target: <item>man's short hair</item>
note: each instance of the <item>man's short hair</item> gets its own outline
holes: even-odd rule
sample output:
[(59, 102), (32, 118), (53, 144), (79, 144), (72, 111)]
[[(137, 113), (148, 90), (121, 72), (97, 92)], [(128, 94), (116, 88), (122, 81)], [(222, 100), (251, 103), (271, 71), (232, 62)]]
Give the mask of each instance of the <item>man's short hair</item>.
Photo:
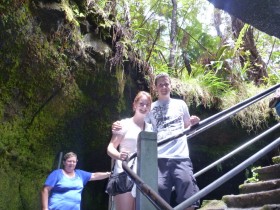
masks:
[(158, 74), (157, 74), (155, 78), (155, 85), (157, 85), (157, 83), (158, 79), (164, 77), (168, 77), (170, 82), (170, 77), (168, 73), (163, 72)]

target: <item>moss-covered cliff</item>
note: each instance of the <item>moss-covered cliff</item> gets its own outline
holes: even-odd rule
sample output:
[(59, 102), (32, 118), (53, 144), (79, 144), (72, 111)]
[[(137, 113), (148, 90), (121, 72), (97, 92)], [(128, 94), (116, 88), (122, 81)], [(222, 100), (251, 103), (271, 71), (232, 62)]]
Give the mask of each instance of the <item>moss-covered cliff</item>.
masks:
[[(61, 151), (72, 151), (77, 152), (80, 160), (78, 167), (90, 171), (108, 171), (110, 167), (110, 160), (106, 153), (106, 147), (110, 138), (110, 123), (118, 118), (120, 113), (130, 110), (131, 97), (136, 90), (148, 88), (145, 83), (143, 65), (136, 61), (133, 56), (127, 55), (127, 61), (122, 62), (123, 54), (121, 42), (124, 37), (122, 30), (118, 25), (94, 7), (86, 7), (84, 1), (58, 1), (4, 0), (0, 5), (0, 82), (1, 86), (0, 95), (0, 112), (1, 116), (0, 133), (0, 159), (1, 163), (0, 172), (1, 179), (0, 188), (1, 192), (0, 201), (1, 209), (40, 209), (39, 192), (48, 173), (57, 166), (57, 154)], [(104, 197), (104, 180), (96, 183), (88, 185), (85, 191), (85, 202), (90, 203), (98, 209), (103, 209), (107, 202)], [(126, 102), (122, 95), (126, 92)], [(99, 188), (95, 192), (90, 189)]]

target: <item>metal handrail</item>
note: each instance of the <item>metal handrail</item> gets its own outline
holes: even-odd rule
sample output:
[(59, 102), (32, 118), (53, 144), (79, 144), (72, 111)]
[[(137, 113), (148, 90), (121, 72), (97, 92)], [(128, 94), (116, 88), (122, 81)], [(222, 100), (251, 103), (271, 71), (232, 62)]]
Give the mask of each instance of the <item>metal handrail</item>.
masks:
[(236, 175), (256, 161), (260, 158), (262, 157), (273, 149), (280, 145), (280, 138), (278, 138), (271, 143), (249, 158), (240, 164), (230, 171), (225, 174), (221, 177), (207, 186), (185, 201), (174, 208), (174, 210), (182, 210), (189, 206), (193, 203), (211, 192)]
[(228, 118), (234, 114), (238, 112), (256, 102), (266, 97), (272, 93), (278, 88), (280, 87), (280, 84), (277, 84), (267, 90), (266, 90), (259, 94), (239, 103), (208, 118), (200, 122), (196, 125), (186, 129), (180, 133), (171, 137), (163, 139), (159, 142), (158, 141), (158, 146), (159, 146), (182, 136), (187, 135), (188, 139), (189, 139), (200, 133), (217, 124)]
[(60, 152), (59, 155), (59, 157), (57, 169), (60, 169), (61, 168), (61, 164), (62, 160), (63, 152)]
[(277, 124), (271, 128), (267, 130), (258, 136), (256, 137), (244, 144), (239, 147), (221, 158), (209, 165), (203, 169), (194, 174), (195, 177), (197, 177), (214, 167), (222, 162), (236, 154), (247, 147), (259, 140), (263, 137), (271, 132), (277, 128), (280, 127), (280, 123)]
[(214, 120), (219, 118), (226, 114), (227, 114), (233, 110), (238, 109), (240, 112), (239, 108), (243, 107), (243, 108), (247, 107), (246, 104), (252, 104), (251, 102), (255, 103), (256, 102), (264, 98), (272, 93), (278, 88), (280, 87), (280, 83), (276, 85), (275, 85), (270, 88), (266, 90), (261, 93), (260, 93), (237, 104), (231, 107), (216, 114), (202, 121), (200, 124), (203, 128), (204, 124), (207, 124), (213, 121)]

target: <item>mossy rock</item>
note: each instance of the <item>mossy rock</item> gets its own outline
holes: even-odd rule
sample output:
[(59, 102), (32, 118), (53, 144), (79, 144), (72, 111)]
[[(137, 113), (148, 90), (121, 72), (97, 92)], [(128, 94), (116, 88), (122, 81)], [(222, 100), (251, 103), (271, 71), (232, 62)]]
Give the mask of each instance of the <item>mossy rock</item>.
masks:
[(280, 156), (275, 156), (277, 157), (273, 157), (272, 160), (274, 164), (280, 164)]
[(210, 209), (215, 210), (222, 210), (227, 208), (226, 204), (223, 201), (219, 200), (204, 200), (201, 206), (202, 207), (198, 209), (201, 210), (206, 210)]

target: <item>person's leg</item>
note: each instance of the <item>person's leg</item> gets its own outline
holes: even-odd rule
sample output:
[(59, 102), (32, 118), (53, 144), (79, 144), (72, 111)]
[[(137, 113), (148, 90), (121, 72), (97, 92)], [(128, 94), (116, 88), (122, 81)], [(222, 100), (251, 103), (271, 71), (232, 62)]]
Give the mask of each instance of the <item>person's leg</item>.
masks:
[(168, 203), (170, 203), (170, 200), (172, 188), (172, 183), (169, 171), (168, 163), (168, 159), (163, 158), (159, 158), (161, 159), (158, 159), (158, 191), (160, 196)]
[(135, 210), (135, 199), (132, 195), (131, 192), (126, 192), (128, 193), (125, 193), (114, 196), (114, 200), (115, 208), (117, 210)]
[[(174, 170), (173, 179), (175, 179), (175, 188), (177, 196), (176, 202), (179, 204), (186, 200), (199, 191), (196, 181), (193, 175), (193, 171), (192, 164), (190, 159), (182, 159), (184, 160), (177, 159), (179, 160), (174, 160), (174, 164), (176, 165), (176, 169)], [(199, 201), (197, 201), (191, 205), (188, 209), (194, 209), (200, 205)]]

